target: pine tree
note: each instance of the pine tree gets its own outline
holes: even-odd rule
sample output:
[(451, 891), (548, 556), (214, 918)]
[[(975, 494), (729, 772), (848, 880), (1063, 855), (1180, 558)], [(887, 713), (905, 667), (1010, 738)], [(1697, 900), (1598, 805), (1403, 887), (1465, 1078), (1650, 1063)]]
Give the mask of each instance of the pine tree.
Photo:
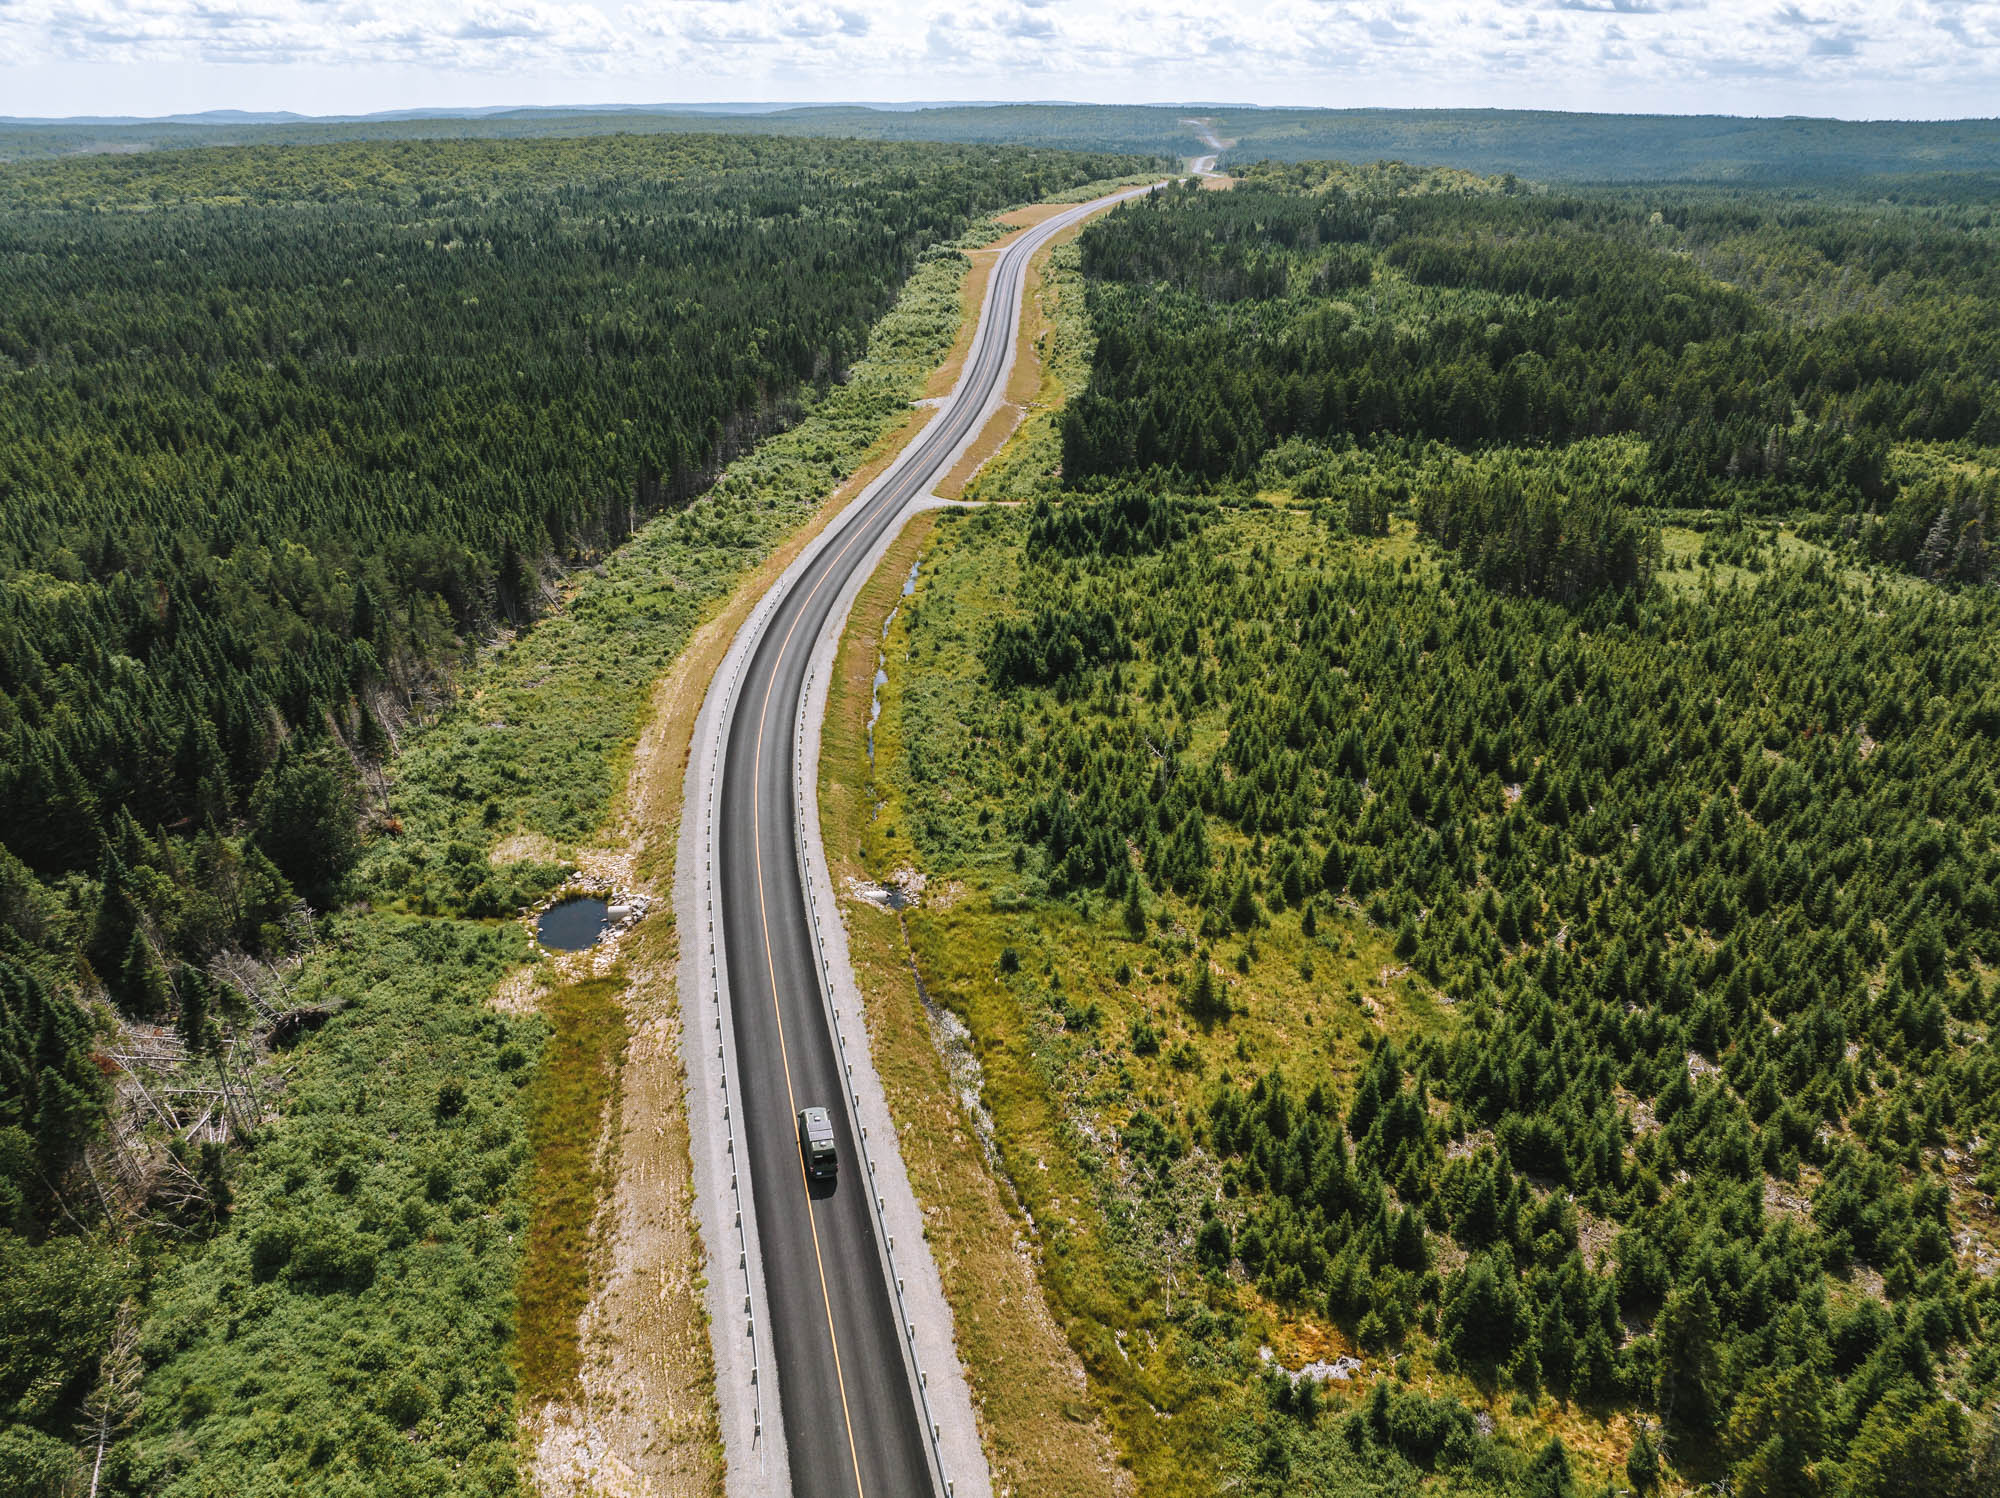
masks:
[(1476, 1255), (1455, 1279), (1440, 1319), (1439, 1336), (1441, 1345), (1464, 1366), (1494, 1367), (1508, 1360), (1519, 1334), (1519, 1292), (1513, 1281), (1511, 1264), (1506, 1261), (1504, 1249), (1494, 1255)]
[(380, 607), (372, 590), (366, 581), (356, 582), (349, 622), (349, 638), (355, 641), (373, 644), (376, 640), (382, 619)]
[(353, 802), (347, 787), (325, 754), (310, 753), (288, 743), (260, 783), (252, 802), (257, 824), (257, 842), (287, 879), (310, 899), (327, 903), (358, 848)]
[(1231, 899), (1229, 911), (1231, 922), (1238, 930), (1247, 931), (1258, 923), (1259, 915), (1258, 903), (1246, 868), (1239, 878)]
[(1866, 1418), (1854, 1440), (1844, 1467), (1845, 1492), (1855, 1498), (1922, 1498), (1963, 1491), (1971, 1454), (1969, 1424), (1962, 1409), (1952, 1401), (1928, 1395), (1905, 1383), (1892, 1390)]
[(1641, 1498), (1655, 1490), (1661, 1481), (1662, 1466), (1659, 1454), (1645, 1424), (1640, 1422), (1635, 1440), (1626, 1457), (1625, 1468), (1628, 1479)]
[(160, 960), (144, 931), (135, 927), (130, 936), (126, 952), (120, 966), (116, 992), (120, 1003), (127, 1012), (144, 1017), (155, 1017), (165, 1014), (171, 1005), (171, 988)]
[(1209, 963), (1204, 959), (1198, 959), (1198, 969), (1187, 999), (1187, 1006), (1191, 1015), (1200, 1023), (1206, 1026), (1228, 1017), (1230, 1010), (1229, 1000), (1216, 983)]
[(1423, 1226), (1420, 1215), (1414, 1206), (1407, 1206), (1397, 1214), (1390, 1250), (1391, 1261), (1399, 1268), (1420, 1273), (1429, 1267), (1429, 1255)]
[(1952, 555), (1954, 532), (1952, 507), (1948, 504), (1941, 507), (1931, 528), (1917, 555), (1915, 565), (1919, 575), (1927, 578), (1936, 577), (1945, 569), (1946, 559)]
[(1394, 946), (1394, 954), (1399, 961), (1408, 962), (1416, 955), (1419, 945), (1419, 934), (1413, 917), (1405, 915), (1399, 927)]
[(92, 1029), (84, 1010), (68, 995), (52, 990), (31, 971), (0, 954), (0, 1120), (25, 1132), (34, 1156), (36, 1172), (44, 1181), (57, 1175), (60, 1165), (98, 1124), (107, 1084), (91, 1058)]
[(1576, 1498), (1576, 1490), (1565, 1448), (1559, 1437), (1552, 1436), (1531, 1462), (1520, 1489), (1523, 1498)]
[(1140, 882), (1135, 874), (1128, 882), (1122, 917), (1123, 923), (1128, 934), (1134, 941), (1143, 940), (1147, 931), (1147, 918), (1140, 894)]
[(1826, 1391), (1817, 1371), (1808, 1364), (1796, 1364), (1751, 1381), (1730, 1415), (1724, 1445), (1739, 1456), (1731, 1472), (1732, 1490), (1744, 1498), (1816, 1498), (1825, 1490), (1818, 1465), (1824, 1438)]
[(181, 968), (177, 985), (179, 1004), (175, 1025), (190, 1055), (204, 1053), (212, 1047), (214, 1040), (210, 1019), (212, 1004), (211, 985), (205, 973), (190, 964)]
[(1696, 1278), (1690, 1287), (1669, 1295), (1653, 1330), (1658, 1356), (1654, 1402), (1664, 1418), (1689, 1430), (1711, 1430), (1719, 1417), (1722, 1394), (1718, 1344), (1721, 1334), (1718, 1314), (1705, 1280)]
[(127, 887), (129, 875), (124, 861), (107, 841), (100, 859), (98, 904), (87, 951), (93, 967), (101, 979), (108, 983), (115, 980), (127, 956), (132, 936), (137, 926), (137, 913)]

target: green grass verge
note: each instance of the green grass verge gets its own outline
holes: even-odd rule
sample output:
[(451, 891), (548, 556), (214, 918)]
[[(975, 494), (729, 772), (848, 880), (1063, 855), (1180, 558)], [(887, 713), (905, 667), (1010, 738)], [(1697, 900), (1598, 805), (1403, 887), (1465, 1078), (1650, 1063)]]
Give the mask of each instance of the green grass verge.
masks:
[(1058, 244), (1049, 251), (1036, 296), (1045, 320), (1037, 351), (1042, 362), (1042, 376), (1033, 407), (1008, 442), (967, 486), (965, 498), (976, 500), (1021, 500), (1056, 484), (1061, 456), (1059, 414), (1062, 403), (1086, 384), (1096, 341), (1088, 320), (1081, 315), (1084, 292), (1080, 250), (1074, 238)]
[[(1032, 1493), (1053, 1498), (1109, 1498), (1118, 1491), (1115, 1459), (1060, 1330), (1042, 1309), (1031, 1257), (1023, 1252), (1030, 1230), (1012, 1191), (985, 1170), (979, 1120), (965, 1109), (921, 1000), (902, 929), (895, 913), (858, 899), (842, 905), (851, 958), (866, 1004), (871, 1051), (897, 1124), (904, 1163), (924, 1212), (926, 1240), (952, 1306), (957, 1345), (971, 1385), (996, 1492)], [(834, 676), (822, 745), (820, 796), (823, 827), (837, 883), (864, 872), (878, 877), (892, 871), (866, 863), (876, 792), (867, 739), (871, 686), (883, 631), (911, 562), (936, 522), (926, 515), (912, 522), (857, 599)]]
[(520, 1281), (518, 1334), (515, 1355), (523, 1397), (530, 1402), (574, 1393), (581, 1360), (579, 1321), (593, 1289), (598, 1220), (609, 1195), (615, 1153), (606, 1127), (616, 1116), (616, 1091), (628, 1030), (622, 998), (627, 977), (621, 967), (604, 976), (559, 984), (537, 1004), (551, 1030), (529, 1097), (529, 1133), (535, 1161), (528, 1192), (530, 1223)]

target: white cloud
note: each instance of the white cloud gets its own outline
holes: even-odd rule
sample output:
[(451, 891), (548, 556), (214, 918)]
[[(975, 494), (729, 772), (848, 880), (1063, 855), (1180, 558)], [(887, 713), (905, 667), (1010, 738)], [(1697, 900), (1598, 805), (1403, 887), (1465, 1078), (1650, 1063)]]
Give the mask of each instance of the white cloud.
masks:
[[(2000, 0), (1340, 0), (1243, 0), (1228, 10), (1167, 0), (679, 0), (0, 0), (0, 88), (34, 101), (0, 95), (0, 113), (60, 113), (149, 106), (130, 96), (134, 79), (177, 108), (236, 105), (327, 110), (460, 100), (475, 92), (486, 102), (581, 102), (604, 99), (1061, 97), (1130, 100), (1189, 98), (1301, 104), (1444, 104), (1933, 115), (2000, 98)], [(56, 88), (89, 95), (93, 84), (120, 97), (75, 97), (65, 110), (44, 98)], [(251, 81), (256, 100), (229, 96), (230, 77)], [(210, 98), (186, 99), (189, 80), (209, 80)], [(290, 77), (307, 93), (274, 101)]]
[(47, 59), (99, 64), (229, 64), (370, 66), (414, 64), (456, 70), (491, 70), (530, 62), (594, 68), (620, 45), (620, 35), (594, 5), (543, 0), (222, 0), (12, 0), (0, 13), (0, 28), (18, 48)]

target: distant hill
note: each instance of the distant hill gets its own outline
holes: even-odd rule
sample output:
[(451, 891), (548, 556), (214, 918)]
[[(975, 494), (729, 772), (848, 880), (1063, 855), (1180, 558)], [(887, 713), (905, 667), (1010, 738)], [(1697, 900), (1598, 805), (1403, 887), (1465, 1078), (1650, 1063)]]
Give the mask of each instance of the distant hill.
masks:
[(1223, 165), (1266, 159), (1406, 160), (1557, 182), (1646, 182), (1831, 183), (1855, 178), (1991, 171), (2000, 157), (2000, 119), (1926, 122), (1603, 114), (1491, 110), (1339, 110), (1041, 104), (917, 106), (747, 104), (413, 111), (347, 120), (217, 113), (160, 120), (0, 121), (0, 160), (232, 144), (409, 138), (503, 138), (617, 133), (724, 132), (1074, 147), (1179, 157), (1203, 150), (1195, 121), (1226, 143)]

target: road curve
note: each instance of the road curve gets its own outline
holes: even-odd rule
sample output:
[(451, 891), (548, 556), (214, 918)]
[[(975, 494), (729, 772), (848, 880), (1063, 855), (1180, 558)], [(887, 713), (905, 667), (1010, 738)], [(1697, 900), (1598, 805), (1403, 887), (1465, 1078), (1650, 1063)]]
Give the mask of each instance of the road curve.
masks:
[[(931, 1407), (952, 1368), (918, 1371), (897, 1277), (913, 1278), (912, 1259), (929, 1254), (918, 1232), (906, 1231), (892, 1256), (878, 1192), (909, 1194), (891, 1134), (879, 1121), (872, 1165), (863, 1159), (851, 1062), (868, 1071), (867, 1058), (841, 1048), (865, 1035), (853, 1014), (836, 1027), (830, 962), (844, 962), (844, 941), (821, 942), (802, 861), (802, 841), (817, 849), (816, 767), (804, 755), (819, 735), (801, 732), (814, 653), (844, 617), (860, 573), (948, 472), (1000, 403), (1012, 356), (1030, 258), (1055, 235), (1144, 187), (1073, 207), (1022, 233), (998, 255), (964, 371), (955, 390), (886, 472), (857, 497), (755, 608), (710, 688), (697, 728), (677, 883), (684, 931), (684, 1009), (691, 1098), (699, 1204), (710, 1261), (712, 1331), (720, 1389), (731, 1493), (792, 1492), (817, 1498), (903, 1498), (988, 1491), (989, 1483), (942, 1470)], [(831, 1110), (841, 1166), (835, 1183), (809, 1182), (797, 1147), (796, 1112), (814, 1104)]]

